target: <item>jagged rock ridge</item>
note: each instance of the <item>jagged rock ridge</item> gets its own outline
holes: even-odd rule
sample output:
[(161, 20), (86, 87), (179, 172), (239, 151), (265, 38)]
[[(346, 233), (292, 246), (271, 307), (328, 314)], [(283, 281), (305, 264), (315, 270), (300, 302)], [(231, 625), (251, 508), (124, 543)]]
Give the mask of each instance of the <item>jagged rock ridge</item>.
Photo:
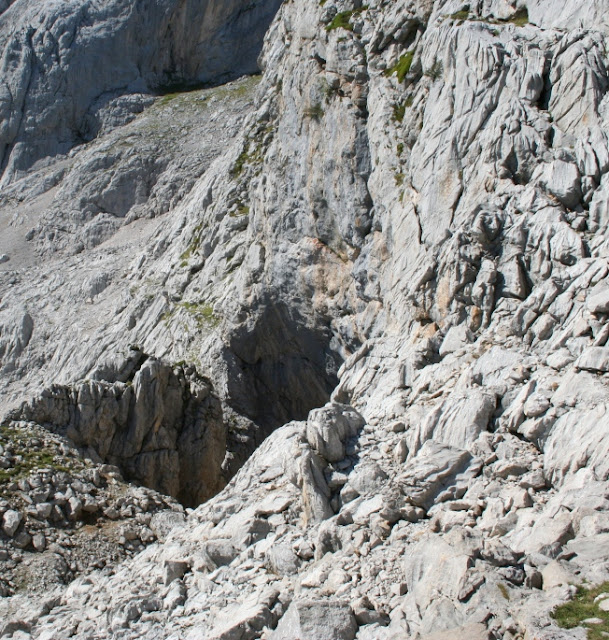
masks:
[[(226, 479), (242, 467), (222, 493), (196, 509), (166, 540), (107, 573), (79, 579), (57, 600), (7, 616), (6, 636), (18, 628), (35, 637), (73, 635), (127, 638), (483, 638), (584, 638), (585, 629), (561, 630), (549, 615), (553, 607), (573, 596), (572, 583), (608, 581), (607, 404), (607, 175), (608, 169), (606, 24), (600, 2), (568, 3), (558, 12), (550, 2), (318, 2), (284, 3), (267, 34), (261, 60), (263, 74), (249, 115), (241, 121), (237, 138), (168, 210), (132, 264), (119, 264), (107, 279), (86, 284), (99, 318), (78, 301), (87, 323), (67, 337), (53, 325), (66, 311), (50, 309), (52, 297), (40, 284), (35, 298), (27, 297), (39, 276), (60, 281), (65, 269), (97, 260), (98, 250), (52, 260), (42, 276), (25, 275), (3, 262), (3, 388), (13, 407), (13, 415), (76, 428), (79, 420), (48, 418), (85, 389), (117, 388), (134, 344), (172, 375), (189, 365), (217, 401), (227, 443), (222, 469)], [(63, 385), (58, 398), (37, 391), (48, 379)], [(40, 194), (24, 193), (23, 216)], [(77, 228), (62, 230), (65, 253)], [(290, 419), (261, 444), (245, 464), (247, 456), (269, 432)], [(28, 601), (25, 597), (4, 603), (5, 611)], [(92, 153), (103, 137), (77, 153)], [(53, 243), (38, 242), (39, 251), (48, 252)]]

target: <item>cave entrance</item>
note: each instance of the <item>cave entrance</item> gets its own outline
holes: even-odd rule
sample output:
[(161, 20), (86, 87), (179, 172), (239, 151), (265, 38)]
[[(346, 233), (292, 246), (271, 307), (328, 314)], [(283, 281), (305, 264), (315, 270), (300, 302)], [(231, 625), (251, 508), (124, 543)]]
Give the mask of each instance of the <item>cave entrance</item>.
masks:
[(332, 334), (327, 323), (305, 319), (284, 303), (266, 305), (256, 319), (234, 331), (223, 348), (220, 384), (224, 391), (221, 397), (210, 379), (201, 376), (193, 366), (184, 363), (171, 365), (132, 348), (128, 360), (118, 369), (101, 367), (93, 378), (70, 386), (56, 385), (28, 406), (21, 418), (46, 425), (68, 437), (89, 457), (117, 466), (126, 479), (172, 496), (188, 507), (195, 507), (214, 496), (226, 485), (265, 438), (275, 429), (292, 420), (306, 419), (309, 411), (326, 403), (338, 381), (337, 372), (341, 362), (339, 354), (331, 348)]

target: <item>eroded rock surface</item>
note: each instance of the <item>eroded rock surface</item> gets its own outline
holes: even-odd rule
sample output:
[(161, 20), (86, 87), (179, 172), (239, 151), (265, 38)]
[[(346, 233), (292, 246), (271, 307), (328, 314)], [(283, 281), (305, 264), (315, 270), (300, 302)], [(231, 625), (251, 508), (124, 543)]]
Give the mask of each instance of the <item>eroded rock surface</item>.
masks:
[[(339, 2), (284, 2), (267, 33), (261, 59), (262, 77), (208, 116), (221, 149), (206, 141), (194, 147), (210, 161), (190, 163), (189, 131), (207, 131), (203, 115), (165, 110), (163, 129), (169, 137), (152, 144), (142, 131), (168, 102), (149, 105), (141, 86), (124, 91), (91, 140), (66, 158), (33, 167), (29, 182), (11, 182), (9, 241), (0, 246), (0, 359), (7, 420), (46, 423), (94, 456), (122, 465), (132, 477), (174, 492), (175, 473), (161, 474), (169, 459), (199, 500), (228, 483), (220, 493), (195, 509), (160, 542), (108, 570), (78, 577), (67, 590), (59, 587), (42, 607), (25, 592), (0, 601), (1, 633), (8, 637), (239, 638), (343, 637), (364, 640), (466, 638), (496, 639), (585, 637), (585, 629), (561, 630), (550, 615), (554, 607), (574, 596), (576, 583), (609, 581), (609, 440), (606, 435), (609, 291), (607, 177), (609, 170), (607, 25), (601, 2), (491, 1), (465, 4), (451, 0)], [(200, 476), (188, 454), (212, 451), (218, 482)], [(8, 504), (2, 540), (14, 540), (23, 524), (18, 505)], [(33, 241), (45, 264), (11, 249)], [(110, 165), (111, 143), (128, 147), (126, 134), (135, 136), (135, 151), (123, 149)], [(32, 535), (18, 552), (36, 557), (39, 540)], [(184, 118), (188, 131), (179, 135), (167, 120)], [(0, 17), (0, 26), (19, 5), (19, 0)], [(199, 99), (187, 93), (171, 101)], [(66, 218), (65, 202), (77, 202)]]

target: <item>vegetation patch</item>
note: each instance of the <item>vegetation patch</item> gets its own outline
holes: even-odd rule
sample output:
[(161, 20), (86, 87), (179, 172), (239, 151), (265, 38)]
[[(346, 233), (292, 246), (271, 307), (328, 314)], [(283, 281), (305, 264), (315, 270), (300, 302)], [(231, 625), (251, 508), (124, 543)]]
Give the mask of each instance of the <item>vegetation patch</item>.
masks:
[(502, 595), (505, 600), (509, 601), (510, 599), (510, 595), (508, 589), (505, 584), (501, 583), (498, 583), (497, 586)]
[(344, 11), (337, 13), (330, 23), (326, 27), (326, 31), (329, 32), (341, 28), (349, 31), (353, 31), (353, 26), (350, 21), (352, 17), (368, 9), (367, 4), (357, 9)]
[(394, 121), (401, 123), (405, 115), (406, 102), (394, 105), (393, 110), (393, 117)]
[[(73, 458), (68, 458), (61, 453), (58, 448), (48, 444), (43, 444), (42, 437), (37, 434), (26, 432), (20, 429), (10, 427), (6, 425), (0, 425), (0, 442), (5, 450), (12, 450), (11, 457), (14, 461), (8, 469), (0, 469), (0, 496), (4, 493), (8, 484), (28, 476), (32, 472), (38, 469), (51, 469), (55, 471), (73, 472), (77, 467), (81, 469), (83, 465)], [(32, 445), (34, 441), (40, 443)]]
[(246, 166), (252, 164), (260, 164), (263, 159), (263, 149), (261, 145), (257, 145), (251, 150), (251, 140), (247, 140), (243, 149), (236, 161), (230, 172), (231, 177), (235, 179), (241, 176)]
[(196, 252), (200, 246), (201, 240), (201, 233), (203, 228), (203, 224), (201, 223), (194, 228), (193, 234), (193, 238), (191, 242), (185, 251), (180, 255), (181, 265), (183, 267), (187, 266), (188, 261), (192, 256)]
[(454, 13), (449, 17), (454, 20), (467, 20), (470, 14), (469, 15), (469, 10), (464, 9)]
[[(572, 601), (559, 606), (553, 612), (551, 616), (561, 628), (570, 629), (581, 626), (587, 629), (588, 640), (600, 640), (608, 637), (609, 631), (609, 612), (601, 610), (599, 606), (601, 600), (594, 602), (599, 594), (609, 593), (609, 581), (589, 589), (579, 586), (575, 597)], [(595, 624), (586, 623), (590, 619), (597, 619), (603, 622)]]
[[(211, 304), (204, 302), (181, 302), (176, 305), (176, 309), (182, 309), (192, 316), (196, 323), (199, 329), (210, 328), (216, 327), (220, 322), (220, 318), (215, 314)], [(174, 312), (170, 312), (166, 315), (172, 315), (175, 311)]]
[(323, 106), (319, 103), (315, 103), (315, 104), (305, 109), (304, 113), (304, 117), (318, 121), (323, 117), (324, 113)]
[(386, 70), (383, 74), (388, 77), (395, 74), (397, 75), (398, 82), (402, 83), (403, 82), (411, 67), (414, 57), (414, 50), (411, 50), (402, 55), (399, 59), (396, 64)]
[(250, 212), (250, 207), (246, 204), (240, 201), (239, 201), (235, 210), (229, 214), (232, 217), (236, 217), (248, 215)]
[(436, 59), (430, 68), (425, 71), (424, 74), (429, 77), (433, 80), (437, 80), (442, 76), (443, 72), (443, 65), (441, 61)]

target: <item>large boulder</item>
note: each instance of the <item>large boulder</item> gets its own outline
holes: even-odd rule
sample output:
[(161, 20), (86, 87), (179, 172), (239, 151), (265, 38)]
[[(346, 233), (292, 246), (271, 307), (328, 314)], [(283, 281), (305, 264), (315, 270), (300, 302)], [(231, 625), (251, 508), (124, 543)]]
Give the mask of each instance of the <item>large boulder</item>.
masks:
[(302, 638), (310, 640), (354, 640), (358, 627), (350, 606), (344, 603), (321, 601), (304, 600), (293, 602), (290, 606), (274, 632), (270, 635), (270, 640), (298, 640)]

